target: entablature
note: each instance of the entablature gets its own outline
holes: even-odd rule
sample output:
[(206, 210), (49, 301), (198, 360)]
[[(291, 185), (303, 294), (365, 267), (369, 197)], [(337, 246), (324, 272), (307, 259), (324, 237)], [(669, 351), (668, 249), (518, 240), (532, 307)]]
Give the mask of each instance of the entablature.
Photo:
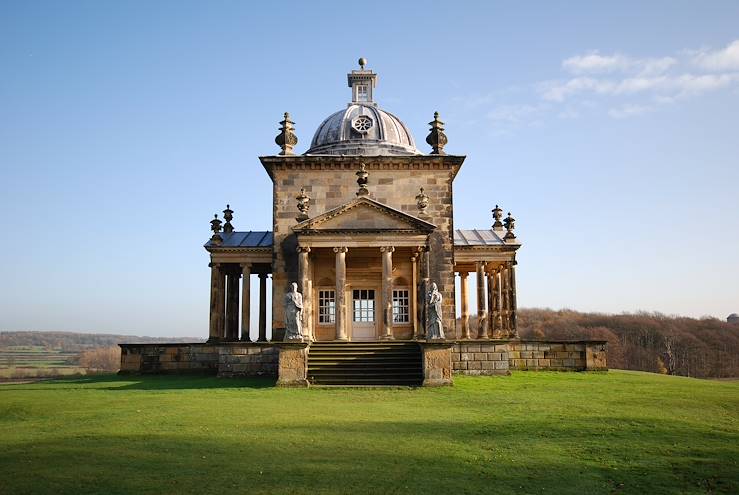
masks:
[(462, 155), (422, 155), (370, 156), (354, 155), (350, 156), (334, 155), (277, 155), (258, 157), (270, 177), (274, 182), (274, 172), (278, 170), (349, 170), (356, 171), (363, 163), (367, 171), (378, 170), (450, 170), (452, 179), (456, 176), (466, 157)]

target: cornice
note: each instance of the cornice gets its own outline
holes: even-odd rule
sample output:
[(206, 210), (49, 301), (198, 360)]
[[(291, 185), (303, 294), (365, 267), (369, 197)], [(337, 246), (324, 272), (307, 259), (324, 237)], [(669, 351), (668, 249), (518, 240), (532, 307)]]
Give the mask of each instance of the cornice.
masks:
[(314, 155), (300, 155), (284, 156), (274, 155), (259, 157), (261, 163), (274, 182), (274, 170), (349, 170), (356, 171), (362, 163), (368, 171), (375, 170), (449, 170), (453, 180), (467, 156), (461, 155), (414, 155), (392, 156), (370, 156)]

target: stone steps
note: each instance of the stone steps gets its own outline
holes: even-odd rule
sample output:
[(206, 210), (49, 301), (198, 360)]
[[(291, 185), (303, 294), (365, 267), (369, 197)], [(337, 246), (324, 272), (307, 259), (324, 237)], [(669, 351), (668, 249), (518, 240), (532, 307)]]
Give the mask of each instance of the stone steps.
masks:
[(422, 355), (420, 346), (414, 342), (353, 342), (349, 343), (339, 342), (323, 342), (312, 344), (309, 349), (308, 358), (308, 380), (315, 385), (408, 386), (420, 386), (422, 381)]

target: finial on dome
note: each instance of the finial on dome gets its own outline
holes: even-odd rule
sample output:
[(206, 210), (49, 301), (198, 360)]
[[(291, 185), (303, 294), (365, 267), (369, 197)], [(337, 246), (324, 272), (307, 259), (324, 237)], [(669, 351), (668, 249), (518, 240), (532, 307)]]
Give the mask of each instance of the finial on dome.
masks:
[(374, 104), (373, 95), (373, 90), (376, 84), (377, 76), (372, 70), (366, 68), (367, 60), (363, 57), (358, 60), (360, 68), (359, 70), (353, 70), (347, 75), (348, 79), (348, 86), (352, 88), (352, 104), (361, 103), (370, 104)]
[(294, 133), (294, 122), (291, 121), (289, 113), (285, 111), (284, 116), (284, 120), (280, 122), (280, 133), (275, 139), (275, 143), (283, 150), (278, 154), (283, 155), (292, 155), (294, 146), (298, 143), (297, 137)]
[(448, 141), (448, 140), (444, 132), (444, 123), (439, 118), (439, 112), (434, 112), (434, 120), (428, 124), (431, 126), (430, 132), (426, 139), (427, 143), (432, 146), (432, 154), (439, 155), (445, 155), (444, 148)]

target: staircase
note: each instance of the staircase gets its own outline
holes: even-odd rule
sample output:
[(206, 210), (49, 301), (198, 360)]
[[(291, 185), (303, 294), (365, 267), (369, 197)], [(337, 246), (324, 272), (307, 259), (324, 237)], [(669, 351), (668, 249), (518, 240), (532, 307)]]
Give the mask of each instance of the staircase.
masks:
[(400, 386), (420, 386), (422, 381), (422, 355), (420, 346), (414, 342), (389, 341), (385, 342), (315, 342), (309, 347), (308, 362), (308, 379), (311, 384), (320, 385), (333, 385)]

